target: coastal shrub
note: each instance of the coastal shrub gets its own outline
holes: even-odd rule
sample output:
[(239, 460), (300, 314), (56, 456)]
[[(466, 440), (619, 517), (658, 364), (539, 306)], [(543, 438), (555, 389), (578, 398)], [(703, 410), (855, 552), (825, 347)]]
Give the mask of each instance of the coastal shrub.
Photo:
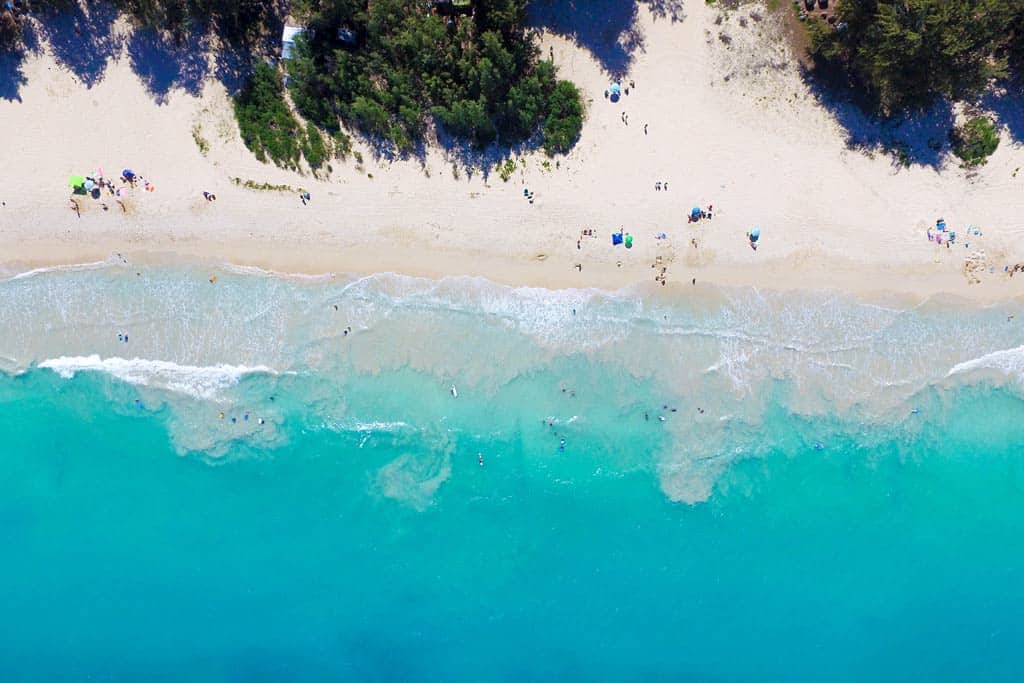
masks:
[(304, 5), (308, 12), (305, 32), (287, 64), (291, 97), (300, 114), (329, 131), (338, 130), (339, 121), (403, 153), (421, 143), (432, 122), (458, 140), (481, 146), (497, 142), (514, 145), (544, 131), (545, 147), (552, 153), (567, 150), (576, 139), (583, 118), (579, 90), (559, 85), (552, 62), (540, 59), (535, 34), (527, 29), (526, 0), (473, 0), (472, 4), (415, 0), (324, 0)]
[(543, 130), (543, 139), (546, 152), (550, 155), (567, 152), (575, 143), (578, 138), (582, 128), (583, 118), (583, 109), (579, 91), (573, 83), (564, 80), (558, 82), (548, 101), (548, 110)]
[(327, 145), (323, 136), (313, 123), (307, 123), (306, 134), (302, 147), (302, 151), (305, 158), (311, 169), (318, 171), (324, 166), (330, 155)]
[(963, 126), (951, 130), (950, 138), (954, 154), (960, 158), (964, 167), (976, 167), (986, 164), (988, 158), (997, 148), (999, 144), (999, 133), (994, 123), (987, 116), (977, 116), (967, 121)]
[(333, 140), (334, 156), (340, 159), (344, 159), (352, 152), (351, 137), (346, 133), (340, 129), (334, 133)]
[(302, 132), (296, 119), (285, 100), (281, 77), (274, 68), (262, 61), (257, 61), (251, 78), (234, 100), (234, 107), (242, 138), (248, 148), (262, 161), (269, 159), (279, 166), (296, 169), (299, 158)]

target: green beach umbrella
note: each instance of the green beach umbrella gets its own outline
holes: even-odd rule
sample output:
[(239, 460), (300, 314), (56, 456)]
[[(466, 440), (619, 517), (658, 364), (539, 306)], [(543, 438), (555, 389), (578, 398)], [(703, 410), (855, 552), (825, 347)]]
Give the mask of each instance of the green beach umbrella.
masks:
[(84, 186), (85, 180), (83, 176), (77, 175), (72, 175), (69, 178), (68, 184), (73, 188)]

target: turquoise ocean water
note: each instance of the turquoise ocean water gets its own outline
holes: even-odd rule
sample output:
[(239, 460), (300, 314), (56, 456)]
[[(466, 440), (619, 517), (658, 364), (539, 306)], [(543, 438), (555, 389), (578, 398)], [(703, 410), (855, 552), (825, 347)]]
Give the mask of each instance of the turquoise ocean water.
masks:
[(0, 596), (0, 674), (3, 680), (178, 681), (652, 681), (1014, 681), (1024, 663), (1024, 419), (1024, 354), (1019, 303), (977, 308), (953, 301), (865, 303), (830, 294), (777, 294), (750, 290), (661, 292), (512, 289), (465, 277), (437, 282), (396, 276), (292, 278), (219, 266), (146, 267), (110, 263), (84, 269), (30, 273), (0, 282)]

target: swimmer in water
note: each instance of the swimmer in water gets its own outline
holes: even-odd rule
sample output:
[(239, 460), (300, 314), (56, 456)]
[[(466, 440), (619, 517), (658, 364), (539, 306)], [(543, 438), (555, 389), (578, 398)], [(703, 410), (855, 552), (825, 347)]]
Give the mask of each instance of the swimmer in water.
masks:
[(219, 419), (224, 419), (225, 415), (223, 412), (220, 412), (219, 415)]
[(665, 422), (666, 418), (663, 416), (659, 415), (657, 419), (661, 422)]
[(258, 418), (258, 423), (259, 425), (263, 425), (265, 422), (265, 420), (261, 417), (262, 418)]
[(480, 467), (484, 467), (484, 459), (482, 455), (483, 454), (478, 453), (478, 462)]
[(912, 414), (919, 414), (920, 410), (921, 409), (914, 407), (911, 411)]
[(648, 412), (645, 411), (644, 413), (644, 417), (645, 421), (647, 421), (649, 420), (649, 416)]
[(820, 451), (824, 449), (824, 445), (819, 442), (814, 445), (814, 449)]

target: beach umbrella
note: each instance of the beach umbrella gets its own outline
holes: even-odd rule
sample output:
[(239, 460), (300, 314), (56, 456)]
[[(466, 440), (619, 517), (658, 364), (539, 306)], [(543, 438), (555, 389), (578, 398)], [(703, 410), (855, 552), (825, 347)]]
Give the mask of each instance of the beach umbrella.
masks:
[(760, 236), (760, 230), (757, 226), (751, 230), (749, 234), (749, 238), (751, 242), (757, 242)]
[(92, 190), (95, 186), (94, 180), (88, 179), (84, 182), (84, 186), (87, 191)]
[(70, 187), (76, 188), (84, 185), (85, 181), (84, 177), (79, 175), (71, 175), (69, 179), (68, 183)]
[(691, 211), (691, 217), (694, 219), (699, 219), (701, 215), (701, 209), (698, 207), (693, 207)]
[(620, 84), (616, 82), (616, 83), (611, 84), (610, 88), (610, 92), (613, 96), (617, 97), (621, 95), (621, 88)]
[(122, 172), (122, 177), (129, 178), (133, 178), (135, 177), (135, 173), (130, 169), (124, 169)]

